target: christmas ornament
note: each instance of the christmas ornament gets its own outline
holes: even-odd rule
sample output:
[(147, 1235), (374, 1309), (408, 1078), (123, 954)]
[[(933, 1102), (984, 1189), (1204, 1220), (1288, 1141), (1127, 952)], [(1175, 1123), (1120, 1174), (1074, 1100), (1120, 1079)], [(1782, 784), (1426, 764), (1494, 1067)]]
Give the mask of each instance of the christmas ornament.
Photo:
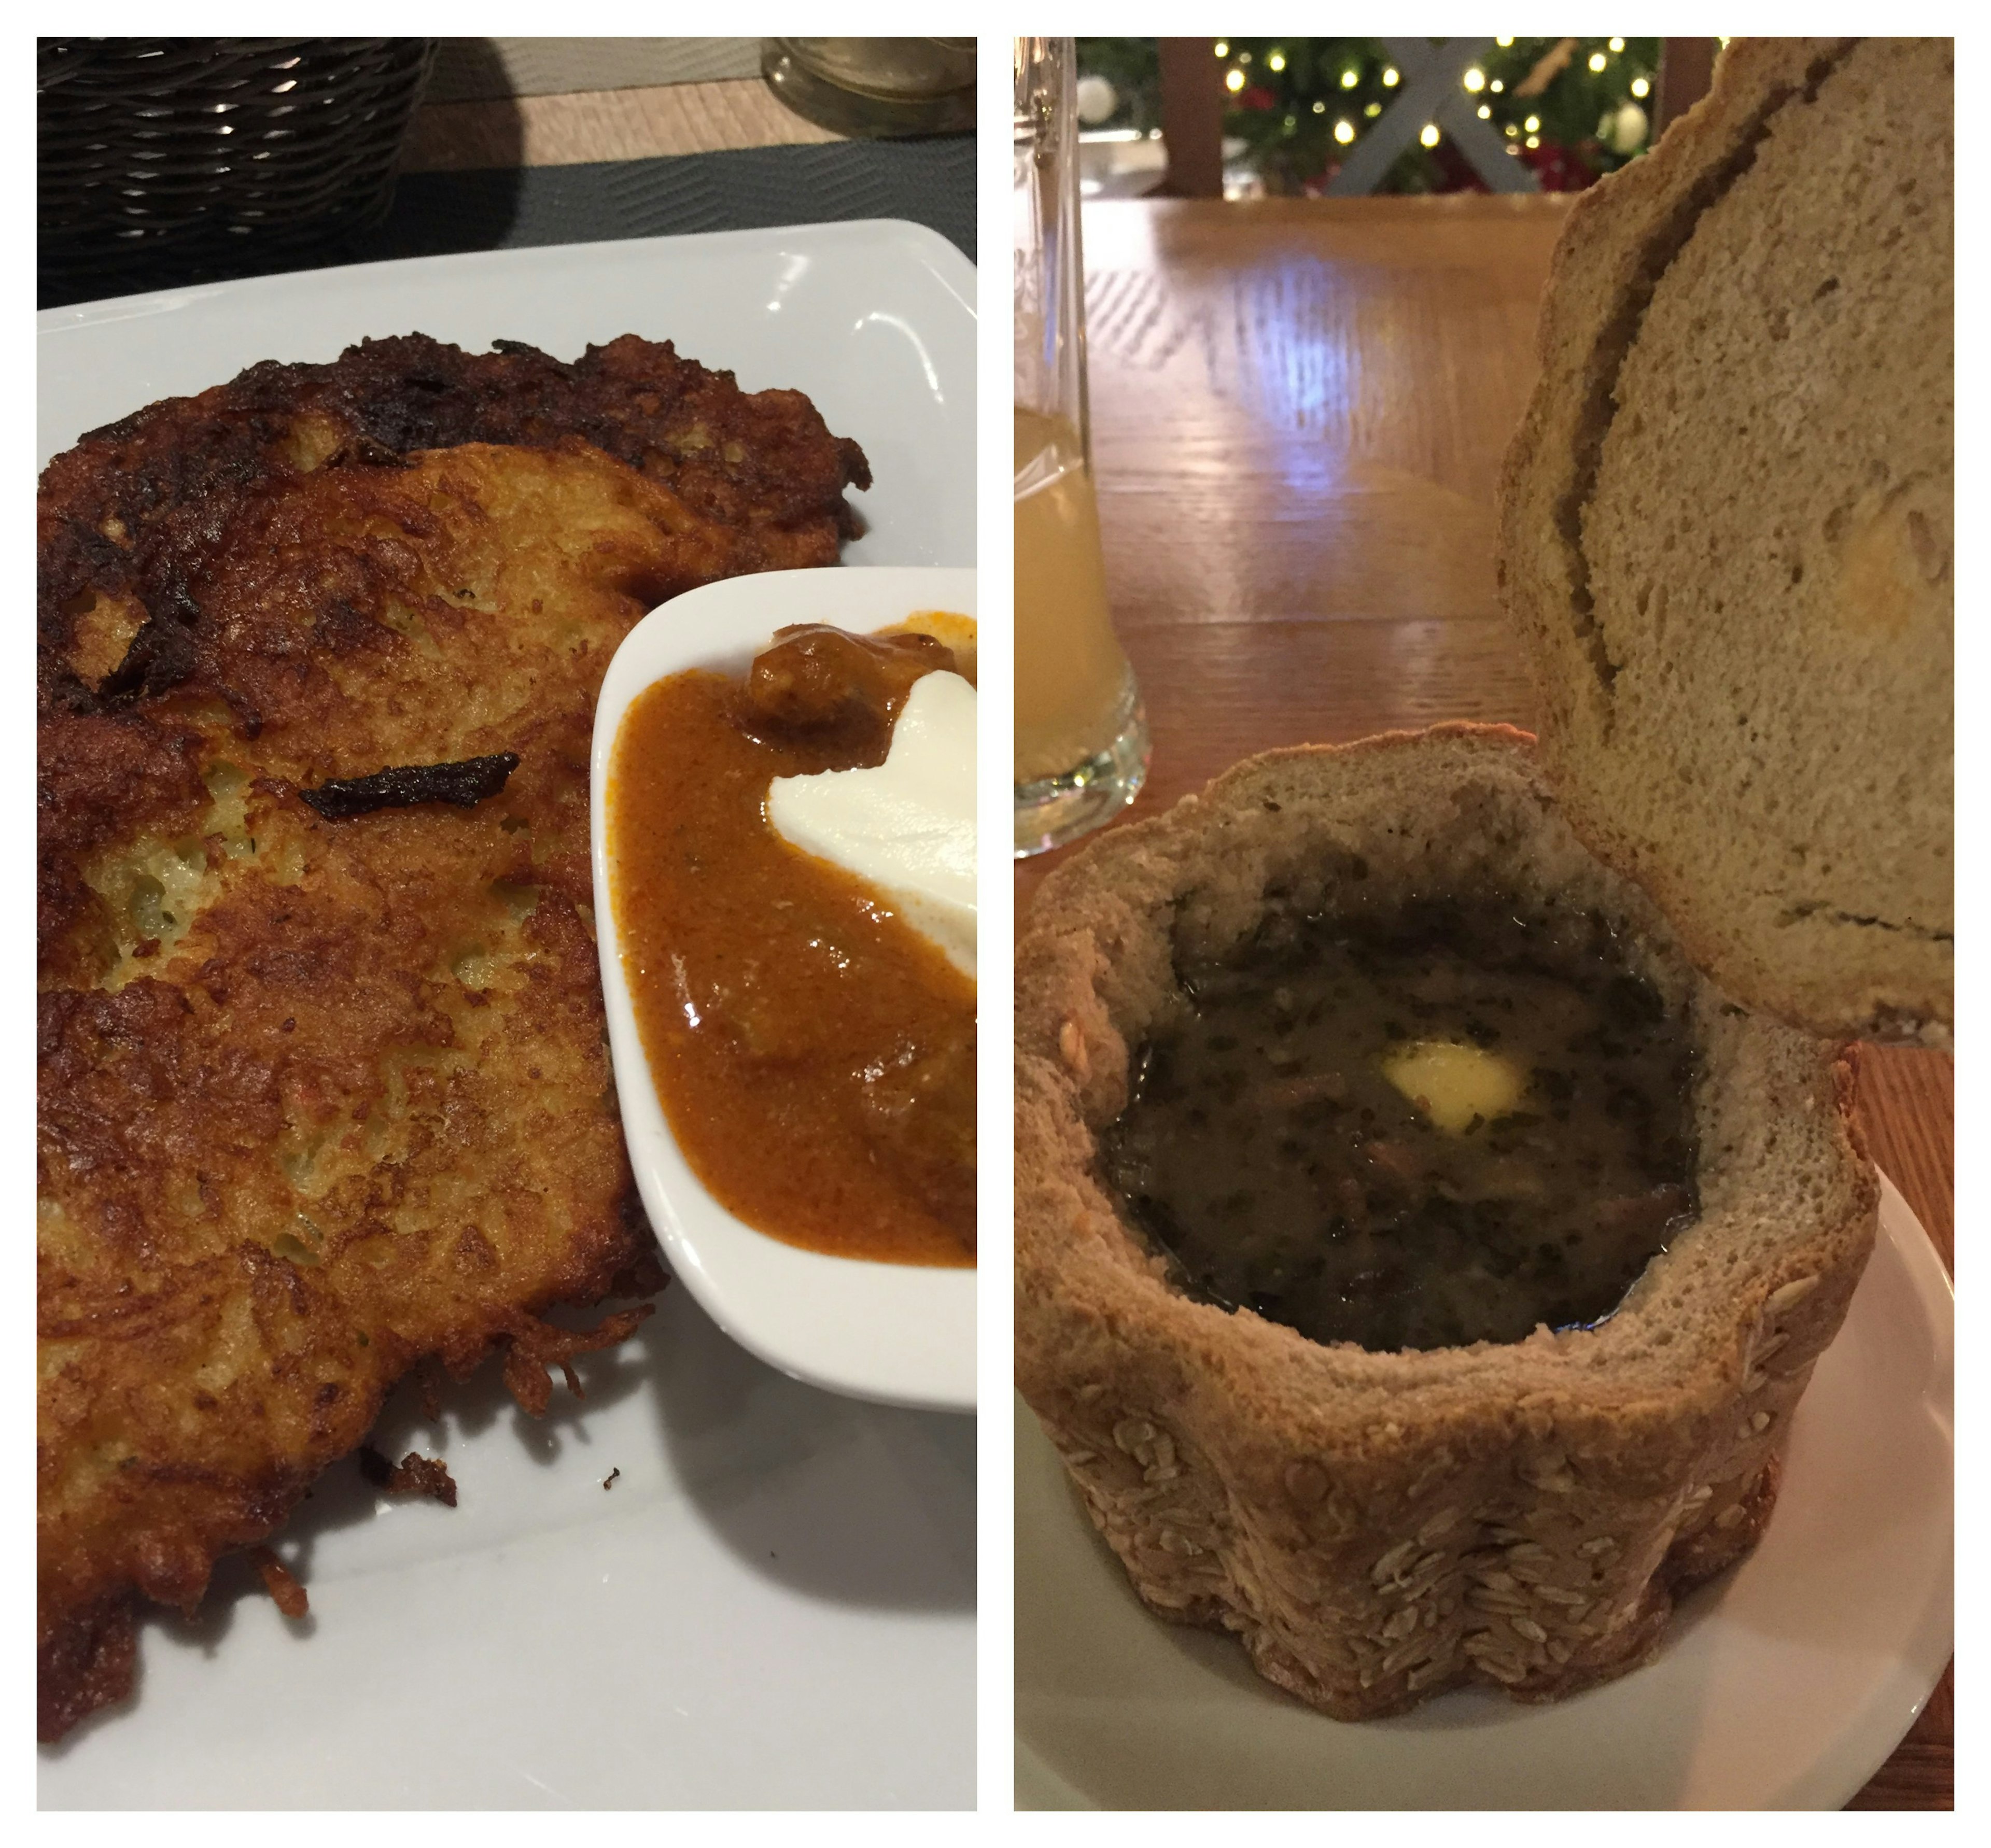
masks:
[(1615, 154), (1628, 156), (1636, 152), (1645, 144), (1649, 127), (1647, 114), (1637, 103), (1627, 101), (1609, 117), (1610, 129), (1599, 136)]
[(1094, 74), (1080, 77), (1076, 86), (1076, 109), (1081, 124), (1095, 127), (1109, 121), (1119, 108), (1120, 97), (1112, 82), (1103, 76)]

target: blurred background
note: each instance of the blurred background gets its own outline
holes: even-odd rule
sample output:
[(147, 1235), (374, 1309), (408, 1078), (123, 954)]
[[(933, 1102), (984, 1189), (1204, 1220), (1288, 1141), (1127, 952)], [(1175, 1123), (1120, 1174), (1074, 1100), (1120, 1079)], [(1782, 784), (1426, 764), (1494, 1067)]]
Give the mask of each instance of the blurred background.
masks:
[(1615, 36), (1504, 38), (1444, 77), (1444, 94), (1431, 93), (1431, 42), (1361, 38), (1079, 38), (1079, 102), (1087, 197), (1327, 195), (1580, 190), (1643, 151), (1668, 120), (1705, 92), (1719, 39)]

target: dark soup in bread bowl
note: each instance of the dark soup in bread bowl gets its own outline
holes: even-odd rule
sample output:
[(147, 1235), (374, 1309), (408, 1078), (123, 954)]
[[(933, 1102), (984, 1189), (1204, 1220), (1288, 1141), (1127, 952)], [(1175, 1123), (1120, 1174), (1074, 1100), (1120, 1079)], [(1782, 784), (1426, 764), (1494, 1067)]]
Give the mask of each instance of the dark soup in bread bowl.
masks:
[(1249, 759), (1162, 818), (1105, 834), (1045, 882), (1018, 948), (1016, 1239), (1018, 1381), (1140, 1597), (1159, 1615), (1237, 1633), (1260, 1673), (1337, 1718), (1373, 1717), (1469, 1681), (1550, 1700), (1637, 1666), (1658, 1644), (1676, 1594), (1747, 1552), (1768, 1518), (1791, 1411), (1843, 1316), (1874, 1238), (1877, 1184), (1848, 1126), (1850, 1075), (1836, 1047), (1742, 1010), (1693, 969), (1650, 899), (1590, 855), (1561, 817), (1523, 733), (1451, 725)]

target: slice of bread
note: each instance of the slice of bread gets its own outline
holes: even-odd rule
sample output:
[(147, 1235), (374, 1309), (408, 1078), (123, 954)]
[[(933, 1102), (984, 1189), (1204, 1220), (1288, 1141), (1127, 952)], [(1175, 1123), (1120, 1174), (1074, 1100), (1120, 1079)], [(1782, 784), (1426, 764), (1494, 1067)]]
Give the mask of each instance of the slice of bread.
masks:
[[(1676, 1590), (1720, 1569), (1751, 1546), (1768, 1517), (1792, 1410), (1844, 1315), (1874, 1238), (1877, 1188), (1849, 1128), (1850, 1074), (1828, 1045), (1737, 1008), (1693, 967), (1651, 899), (1589, 854), (1560, 817), (1523, 733), (1455, 725), (1249, 759), (1159, 819), (1104, 834), (1046, 881), (1016, 955), (1016, 1378), (1141, 1597), (1159, 1615), (1238, 1633), (1260, 1673), (1338, 1718), (1376, 1717), (1472, 1680), (1547, 1700), (1635, 1666), (1657, 1643)], [(1126, 1106), (1130, 1055), (1179, 1003), (1176, 958), (1217, 955), (1247, 938), (1271, 900), (1330, 910), (1353, 879), (1364, 893), (1497, 894), (1596, 908), (1626, 931), (1639, 973), (1688, 1012), (1698, 1053), (1699, 1221), (1650, 1265), (1622, 1310), (1598, 1326), (1510, 1344), (1388, 1354), (1312, 1342), (1246, 1310), (1230, 1313), (1180, 1294), (1098, 1179), (1097, 1136)]]
[(1639, 160), (1581, 197), (1557, 246), (1540, 325), (1542, 375), (1506, 460), (1499, 567), (1503, 603), (1524, 637), (1540, 692), (1542, 758), (1572, 824), (1595, 850), (1654, 896), (1696, 961), (1739, 999), (1821, 1034), (1948, 1041), (1952, 1014), (1952, 45), (1949, 40), (1737, 40), (1721, 59), (1712, 93)]

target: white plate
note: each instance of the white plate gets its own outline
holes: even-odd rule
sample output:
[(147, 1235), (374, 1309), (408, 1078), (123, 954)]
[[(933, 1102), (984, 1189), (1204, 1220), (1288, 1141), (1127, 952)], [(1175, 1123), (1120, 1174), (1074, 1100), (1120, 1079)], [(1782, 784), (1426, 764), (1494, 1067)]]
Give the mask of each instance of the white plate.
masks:
[(759, 574), (704, 586), (654, 610), (625, 638), (607, 674), (597, 706), (592, 749), (592, 847), (597, 931), (624, 1132), (644, 1202), (674, 1272), (720, 1325), (759, 1357), (802, 1381), (860, 1398), (918, 1408), (972, 1412), (975, 1405), (975, 1273), (830, 1257), (783, 1244), (742, 1222), (713, 1199), (682, 1157), (661, 1108), (631, 1004), (614, 921), (604, 796), (618, 732), (632, 700), (659, 678), (697, 667), (740, 674), (782, 625), (815, 621), (865, 633), (890, 626), (922, 609), (975, 615), (975, 574), (972, 569), (838, 568)]
[(1167, 1625), (1147, 1615), (1077, 1502), (1054, 1452), (1026, 1408), (1017, 1411), (1016, 1799), (1019, 1809), (1807, 1809), (1841, 1806), (1884, 1761), (1919, 1712), (1952, 1653), (1953, 1299), (1938, 1259), (1901, 1197), (1884, 1177), (1880, 1239), (1840, 1337), (1821, 1360), (1795, 1417), (1778, 1507), (1761, 1544), (1736, 1570), (1686, 1600), (1659, 1658), (1625, 1678), (1549, 1707), (1526, 1707), (1476, 1690), (1455, 1692), (1401, 1717), (1349, 1725), (1328, 1720), (1258, 1678), (1234, 1639)]
[[(444, 1455), (461, 1490), (458, 1509), (376, 1498), (349, 1462), (328, 1473), (279, 1545), (308, 1583), (313, 1610), (302, 1636), (230, 1564), (198, 1622), (147, 1621), (136, 1704), (94, 1719), (39, 1758), (43, 1807), (971, 1807), (975, 1799), (974, 1422), (861, 1403), (795, 1384), (723, 1337), (677, 1285), (637, 1340), (579, 1365), (590, 1397), (578, 1407), (559, 1389), (543, 1422), (516, 1413), (491, 1371), (456, 1394), (441, 1436), (392, 1407), (378, 1442)], [(418, 331), (477, 348), (509, 336), (571, 359), (585, 344), (631, 331), (738, 374), (742, 387), (792, 386), (810, 394), (832, 430), (864, 445), (877, 484), (859, 502), (870, 531), (846, 555), (877, 564), (972, 564), (974, 556), (974, 270), (949, 244), (915, 226), (873, 223), (501, 253), (337, 269), (44, 312), (39, 318), (39, 433), (43, 456), (166, 393), (203, 389), (261, 358), (326, 360), (359, 337)]]

